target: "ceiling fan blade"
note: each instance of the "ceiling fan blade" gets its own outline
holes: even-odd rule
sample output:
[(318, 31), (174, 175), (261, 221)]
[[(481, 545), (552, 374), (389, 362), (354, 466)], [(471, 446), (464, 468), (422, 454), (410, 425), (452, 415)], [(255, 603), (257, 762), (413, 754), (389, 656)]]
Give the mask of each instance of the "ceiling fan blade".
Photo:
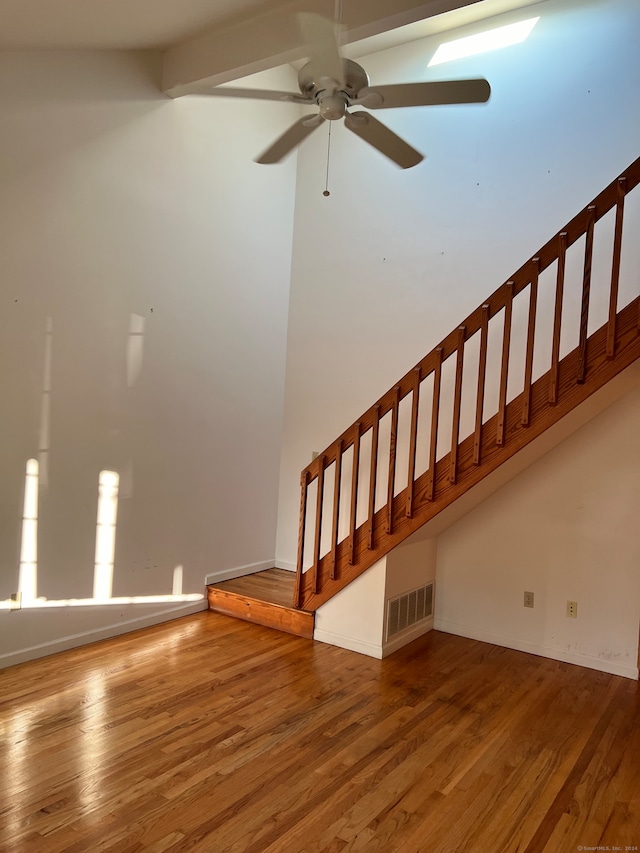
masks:
[(470, 80), (438, 81), (380, 86), (363, 88), (358, 94), (356, 103), (372, 109), (435, 105), (473, 103), (483, 103), (489, 100), (491, 91), (489, 83), (484, 79), (468, 79)]
[(317, 14), (309, 13), (298, 13), (297, 17), (304, 42), (310, 46), (310, 59), (315, 77), (319, 82), (325, 78), (329, 81), (334, 81), (338, 88), (344, 86), (344, 71), (342, 59), (340, 55), (336, 35), (336, 28), (333, 22)]
[(210, 87), (200, 86), (189, 91), (190, 94), (232, 98), (245, 98), (300, 103), (309, 105), (314, 103), (312, 100), (299, 93), (293, 93), (271, 90), (237, 88), (224, 86), (212, 86)]
[(345, 115), (345, 126), (351, 131), (363, 139), (402, 168), (406, 169), (416, 165), (424, 159), (421, 154), (398, 136), (385, 125), (367, 113), (360, 111)]
[(289, 128), (265, 151), (256, 160), (257, 163), (264, 164), (269, 164), (276, 163), (280, 161), (318, 127), (325, 121), (319, 114), (313, 116), (307, 116), (301, 119)]

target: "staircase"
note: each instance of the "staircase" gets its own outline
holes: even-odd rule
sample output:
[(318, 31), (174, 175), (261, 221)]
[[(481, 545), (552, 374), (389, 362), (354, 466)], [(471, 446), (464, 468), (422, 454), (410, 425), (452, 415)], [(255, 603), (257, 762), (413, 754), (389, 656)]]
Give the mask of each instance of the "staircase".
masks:
[(633, 234), (625, 224), (625, 201), (640, 181), (639, 158), (601, 193), (309, 465), (302, 471), (299, 540), (293, 605), (304, 611), (314, 611), (387, 553), (616, 376), (640, 356), (640, 267), (633, 253), (640, 240), (640, 228)]

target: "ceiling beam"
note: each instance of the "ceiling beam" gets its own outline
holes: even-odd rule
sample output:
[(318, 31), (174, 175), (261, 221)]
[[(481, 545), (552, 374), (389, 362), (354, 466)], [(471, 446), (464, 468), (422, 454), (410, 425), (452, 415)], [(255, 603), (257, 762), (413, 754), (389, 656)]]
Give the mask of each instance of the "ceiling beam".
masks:
[[(217, 85), (306, 57), (295, 15), (298, 11), (315, 12), (331, 19), (334, 15), (334, 0), (291, 0), (284, 5), (281, 0), (271, 0), (260, 6), (259, 12), (235, 18), (169, 48), (164, 54), (163, 75), (163, 92), (172, 97), (185, 95), (202, 87)], [(342, 41), (346, 44), (478, 2), (478, 0), (349, 0), (344, 4)]]

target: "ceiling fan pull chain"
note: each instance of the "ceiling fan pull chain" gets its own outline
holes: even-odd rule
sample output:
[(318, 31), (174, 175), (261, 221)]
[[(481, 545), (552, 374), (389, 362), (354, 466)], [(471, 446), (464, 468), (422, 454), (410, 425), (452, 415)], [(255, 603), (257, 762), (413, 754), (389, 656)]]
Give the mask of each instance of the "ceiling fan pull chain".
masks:
[(327, 157), (326, 177), (325, 188), (322, 195), (326, 197), (330, 196), (330, 192), (328, 188), (329, 178), (330, 155), (331, 139), (331, 134), (332, 122), (328, 122), (329, 128), (328, 136)]

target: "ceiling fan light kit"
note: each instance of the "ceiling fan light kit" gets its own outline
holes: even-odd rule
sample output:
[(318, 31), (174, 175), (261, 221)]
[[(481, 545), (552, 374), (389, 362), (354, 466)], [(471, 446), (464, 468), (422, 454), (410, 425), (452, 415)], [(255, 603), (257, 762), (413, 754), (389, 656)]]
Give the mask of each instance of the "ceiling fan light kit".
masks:
[(485, 103), (490, 97), (490, 85), (485, 79), (476, 79), (384, 85), (371, 87), (367, 73), (358, 63), (340, 56), (333, 22), (318, 15), (301, 13), (297, 16), (304, 40), (310, 45), (310, 59), (300, 70), (298, 76), (299, 94), (295, 93), (222, 87), (214, 87), (202, 93), (214, 96), (253, 98), (291, 102), (319, 107), (317, 114), (300, 119), (284, 132), (255, 162), (269, 164), (279, 162), (324, 122), (344, 119), (345, 127), (375, 148), (403, 169), (415, 166), (424, 159), (423, 155), (377, 119), (360, 109), (350, 112), (350, 108), (364, 107), (369, 110), (451, 104)]

